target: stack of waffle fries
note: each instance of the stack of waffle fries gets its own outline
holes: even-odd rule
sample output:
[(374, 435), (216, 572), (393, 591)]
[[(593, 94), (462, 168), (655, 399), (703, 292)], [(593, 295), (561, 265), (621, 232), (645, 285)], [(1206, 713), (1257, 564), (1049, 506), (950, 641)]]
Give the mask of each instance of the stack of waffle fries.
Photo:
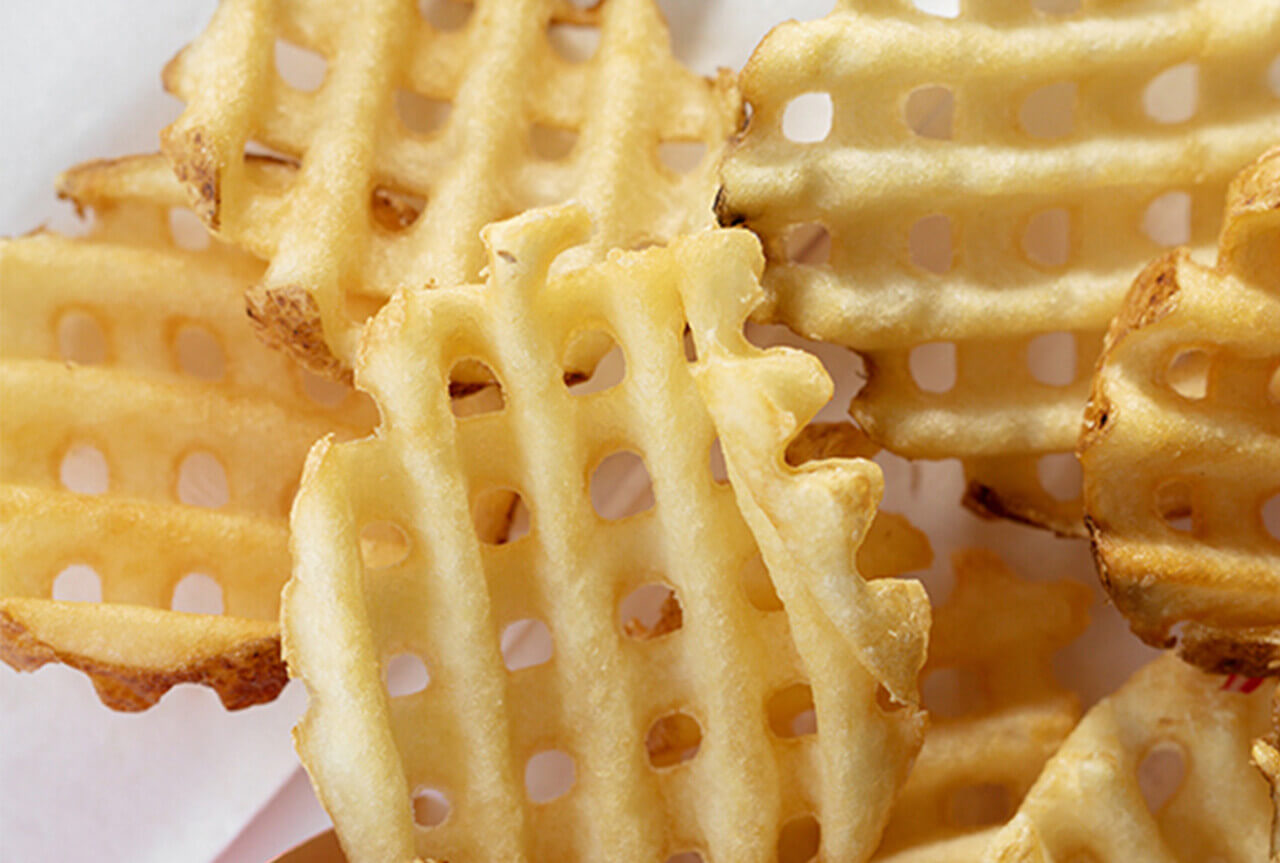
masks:
[[(78, 165), (56, 184), (91, 227), (77, 238), (42, 230), (0, 242), (0, 659), (23, 672), (59, 662), (85, 673), (108, 709), (146, 711), (177, 683), (208, 685), (231, 711), (271, 701), (295, 678), (308, 695), (294, 744), (348, 861), (1135, 861), (1280, 860), (1280, 711), (1272, 705), (1280, 669), (1280, 5), (1271, 0), (963, 0), (945, 16), (911, 0), (839, 0), (827, 18), (775, 27), (741, 71), (703, 78), (677, 61), (657, 0), (439, 0), (220, 0), (206, 31), (163, 69), (164, 86), (185, 104), (152, 153)], [(905, 514), (882, 511), (881, 450), (911, 459), (959, 459), (972, 512), (1091, 544), (1097, 568), (1074, 581), (1035, 581), (983, 547), (955, 552), (951, 594), (933, 601), (914, 574), (932, 564), (931, 540)], [(1091, 708), (1055, 677), (1054, 660), (1098, 615), (1117, 615), (1162, 654)], [(843, 422), (817, 422), (835, 383), (812, 353), (752, 343), (758, 323), (857, 352), (866, 374)], [(279, 52), (306, 54), (320, 74), (298, 77)], [(1095, 577), (1112, 603), (1089, 609)]]

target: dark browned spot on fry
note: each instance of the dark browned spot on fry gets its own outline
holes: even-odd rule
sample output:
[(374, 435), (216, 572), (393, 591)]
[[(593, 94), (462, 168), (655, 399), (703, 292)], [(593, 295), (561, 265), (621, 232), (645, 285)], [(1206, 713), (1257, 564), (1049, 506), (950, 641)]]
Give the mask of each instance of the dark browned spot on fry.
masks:
[(1110, 348), (1130, 331), (1147, 326), (1167, 316), (1176, 306), (1176, 297), (1180, 289), (1177, 278), (1177, 266), (1187, 253), (1181, 250), (1176, 250), (1150, 263), (1137, 277), (1119, 313), (1116, 317), (1108, 334), (1106, 349)]
[(721, 227), (731, 227), (741, 225), (746, 222), (746, 216), (733, 210), (728, 204), (725, 186), (720, 186), (717, 190), (713, 205), (713, 211)]
[(325, 340), (318, 307), (313, 297), (299, 286), (269, 289), (257, 286), (246, 293), (246, 310), (257, 335), (265, 344), (290, 354), (307, 368), (318, 374), (340, 382), (351, 383), (352, 370), (331, 353)]
[(171, 162), (175, 175), (191, 192), (191, 207), (212, 231), (220, 229), (221, 178), (221, 164), (212, 147), (207, 144), (201, 130), (196, 129), (178, 133), (166, 128), (161, 137), (162, 149)]

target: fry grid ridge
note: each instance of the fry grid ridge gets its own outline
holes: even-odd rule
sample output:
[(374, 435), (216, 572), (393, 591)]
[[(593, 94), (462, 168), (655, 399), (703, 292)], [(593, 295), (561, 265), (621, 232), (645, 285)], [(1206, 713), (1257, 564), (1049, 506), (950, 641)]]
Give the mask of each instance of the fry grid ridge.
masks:
[[(966, 504), (983, 511), (1083, 536), (1078, 489), (1052, 489), (1041, 473), (1045, 456), (1071, 452), (1102, 336), (1133, 274), (1170, 239), (1209, 249), (1221, 225), (1221, 200), (1232, 175), (1280, 137), (1280, 96), (1267, 83), (1280, 41), (1280, 7), (1266, 0), (1126, 3), (1088, 2), (1069, 16), (1042, 13), (1023, 0), (967, 0), (954, 21), (931, 16), (904, 0), (842, 0), (826, 20), (779, 25), (763, 42), (743, 72), (743, 95), (752, 112), (749, 127), (726, 159), (718, 208), (721, 224), (744, 224), (763, 238), (768, 264), (763, 282), (770, 298), (759, 317), (786, 324), (806, 337), (839, 343), (863, 353), (869, 379), (850, 407), (852, 415), (885, 447), (909, 458), (960, 458), (969, 482)], [(792, 141), (784, 130), (791, 101), (817, 92), (832, 101), (830, 130), (820, 142)], [(952, 344), (955, 358), (932, 384), (913, 373), (913, 349), (938, 343)], [(830, 245), (825, 262), (797, 254), (795, 234), (826, 232)], [(1059, 340), (1051, 352), (1058, 374), (1038, 374), (1031, 357), (1047, 335)], [(1167, 234), (1155, 223), (1172, 215), (1179, 200), (1190, 216)], [(1193, 87), (1192, 112), (1184, 117), (1167, 95)]]
[[(175, 58), (165, 72), (166, 87), (189, 104), (186, 111), (163, 135), (164, 149), (209, 227), (271, 263), (264, 278), (249, 294), (251, 313), (264, 337), (327, 375), (347, 375), (363, 320), (402, 287), (458, 284), (476, 280), (485, 261), (479, 229), (533, 207), (577, 200), (591, 210), (595, 231), (563, 264), (599, 260), (608, 249), (638, 247), (712, 225), (717, 159), (737, 123), (738, 103), (731, 75), (709, 82), (680, 65), (669, 53), (667, 28), (652, 0), (612, 0), (588, 11), (554, 0), (480, 0), (459, 29), (443, 30), (423, 17), (412, 0), (314, 3), (297, 0), (225, 0), (204, 35)], [(308, 52), (326, 68), (318, 88), (308, 93), (283, 79), (273, 62), (277, 39)], [(586, 60), (569, 60), (557, 47), (563, 29), (600, 43)], [(663, 162), (664, 148), (683, 143), (704, 149), (689, 165)], [(284, 158), (272, 167), (246, 157), (255, 144)], [(539, 148), (543, 139), (569, 141), (567, 153)]]
[[(215, 242), (200, 252), (178, 246), (162, 195), (140, 188), (127, 195), (130, 176), (153, 176), (158, 156), (82, 166), (62, 176), (61, 193), (95, 212), (90, 235), (75, 239), (44, 231), (0, 242), (0, 405), (0, 617), (0, 652), (15, 667), (32, 668), (56, 659), (88, 672), (107, 706), (128, 711), (149, 708), (173, 683), (197, 681), (213, 685), (229, 708), (273, 699), (285, 682), (276, 622), (280, 589), (289, 574), (286, 515), (309, 446), (319, 436), (336, 430), (349, 437), (371, 424), (370, 408), (351, 393), (329, 408), (308, 397), (298, 367), (258, 342), (244, 320), (240, 288), (262, 271), (259, 262)], [(169, 611), (177, 584), (192, 572), (217, 581), (225, 614), (199, 615)], [(99, 581), (102, 604), (53, 601), (55, 577), (71, 563), (92, 567)], [(103, 486), (78, 488), (63, 459), (84, 446), (96, 453), (106, 473)], [(183, 481), (184, 466), (193, 455), (215, 460), (227, 493), (223, 505), (209, 497), (208, 479)], [(193, 335), (220, 357), (221, 368), (184, 368), (183, 339)], [(77, 356), (68, 326), (97, 332), (97, 356)]]
[[(1136, 633), (1151, 644), (1177, 644), (1182, 657), (1209, 670), (1271, 676), (1280, 657), (1280, 605), (1275, 588), (1280, 575), (1280, 275), (1280, 150), (1273, 149), (1240, 174), (1231, 187), (1217, 264), (1206, 267), (1180, 249), (1155, 261), (1139, 275), (1111, 329), (1093, 384), (1080, 441), (1080, 456), (1085, 475), (1085, 511), (1102, 581)], [(1141, 471), (1121, 469), (1139, 463)]]
[[(606, 263), (548, 277), (555, 257), (589, 237), (585, 210), (538, 211), (485, 230), (491, 251), (487, 284), (398, 294), (366, 330), (356, 377), (379, 403), (384, 423), (370, 440), (315, 448), (293, 514), (295, 576), (285, 591), (285, 648), (290, 667), (307, 685), (311, 704), (295, 735), (300, 753), (352, 860), (401, 859), (415, 854), (457, 859), (653, 859), (696, 849), (708, 860), (774, 860), (786, 824), (813, 817), (820, 825), (824, 857), (868, 858), (923, 731), (913, 692), (928, 624), (927, 602), (918, 583), (885, 579), (885, 589), (862, 582), (851, 565), (879, 494), (879, 472), (870, 462), (842, 459), (785, 467), (781, 452), (829, 394), (829, 383), (813, 359), (721, 340), (700, 313), (723, 301), (715, 320), (744, 319), (758, 296), (759, 247), (745, 231), (703, 233), (640, 253), (610, 255)], [(824, 566), (801, 579), (774, 564), (792, 543), (758, 549), (730, 488), (712, 480), (708, 455), (718, 432), (731, 473), (757, 470), (754, 456), (715, 407), (704, 407), (695, 379), (710, 356), (733, 368), (775, 419), (763, 437), (774, 458), (765, 473), (791, 476), (813, 509), (777, 521), (835, 518), (852, 530), (809, 541)], [(621, 449), (641, 455), (653, 486), (653, 509), (608, 522), (592, 510), (587, 480), (600, 461)], [(621, 349), (627, 366), (623, 382), (601, 392), (578, 396), (564, 385), (565, 347), (583, 329), (603, 329)], [(484, 362), (503, 389), (503, 409), (462, 420), (449, 413), (448, 372), (462, 359)], [(493, 488), (514, 489), (531, 513), (529, 534), (501, 545), (482, 542), (471, 522), (474, 502)], [(549, 662), (508, 671), (498, 643), (508, 622), (532, 618), (544, 622), (554, 643)], [(563, 797), (535, 804), (525, 797), (524, 769), (534, 753), (563, 751), (575, 761), (574, 784)], [(654, 767), (646, 741), (655, 722), (678, 711), (698, 724), (697, 752), (685, 763)], [(669, 586), (679, 607), (646, 635), (621, 625), (618, 603), (635, 588), (655, 581)], [(377, 571), (362, 561), (360, 538), (368, 525), (390, 521), (405, 537), (404, 560)], [(430, 680), (420, 692), (390, 697), (381, 676), (390, 659), (407, 651), (424, 661)], [(786, 612), (754, 607), (741, 579), (762, 553)], [(445, 794), (452, 808), (442, 824), (416, 827), (410, 798), (427, 787)], [(808, 688), (818, 732), (798, 733), (785, 724), (806, 706), (803, 698), (774, 707), (779, 693)], [(883, 645), (859, 641), (871, 625), (903, 610)], [(681, 347), (687, 312), (700, 360), (690, 363)]]

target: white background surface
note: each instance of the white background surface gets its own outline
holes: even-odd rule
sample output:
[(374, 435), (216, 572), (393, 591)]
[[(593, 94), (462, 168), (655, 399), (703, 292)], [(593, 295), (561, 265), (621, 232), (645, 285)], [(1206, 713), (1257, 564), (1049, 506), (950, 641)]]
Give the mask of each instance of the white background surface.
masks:
[[(259, 862), (328, 825), (297, 765), (288, 734), (304, 699), (296, 683), (274, 704), (228, 715), (211, 692), (180, 686), (144, 715), (115, 714), (100, 706), (86, 678), (58, 666), (22, 676), (0, 664), (0, 861), (74, 860)], [(200, 31), (215, 5), (206, 0), (5, 0), (0, 5), (0, 82), (4, 95), (0, 129), (0, 235), (20, 234), (46, 222), (71, 224), (65, 208), (52, 198), (52, 181), (59, 171), (81, 160), (155, 150), (159, 128), (178, 115), (179, 105), (160, 90), (159, 71), (171, 55)], [(913, 465), (885, 456), (887, 509), (909, 512), (934, 543), (937, 562), (924, 580), (936, 599), (949, 589), (948, 556), (952, 549), (976, 543), (998, 548), (1022, 575), (1037, 579), (1070, 577), (1097, 588), (1086, 545), (1011, 525), (982, 522), (958, 508), (962, 480), (956, 463)], [(665, 0), (678, 55), (705, 73), (722, 64), (738, 69), (769, 26), (785, 17), (812, 17), (825, 13), (832, 1)], [(1147, 652), (1125, 632), (1119, 617), (1098, 600), (1090, 633), (1060, 656), (1060, 671), (1090, 702), (1125, 678)], [(841, 385), (826, 414), (840, 419), (857, 379), (856, 363), (847, 351), (823, 346), (819, 352)], [(796, 341), (772, 328), (762, 338)]]

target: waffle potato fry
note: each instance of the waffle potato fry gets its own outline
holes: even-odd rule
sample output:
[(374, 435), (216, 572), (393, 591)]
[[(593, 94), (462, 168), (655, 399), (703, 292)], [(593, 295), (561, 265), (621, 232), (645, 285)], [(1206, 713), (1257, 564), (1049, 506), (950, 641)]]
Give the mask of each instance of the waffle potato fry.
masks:
[[(1091, 371), (1105, 331), (1133, 274), (1165, 243), (1210, 247), (1220, 225), (1220, 201), (1231, 176), (1280, 137), (1280, 100), (1266, 82), (1280, 39), (1280, 4), (1267, 0), (1155, 0), (1139, 4), (1090, 2), (1074, 14), (1052, 15), (1027, 0), (965, 0), (955, 21), (930, 16), (906, 0), (841, 0), (825, 20), (778, 25), (760, 45), (743, 72), (742, 95), (753, 111), (748, 129), (726, 158), (717, 209), (722, 225), (745, 224), (762, 237), (768, 262), (760, 320), (784, 323), (803, 336), (854, 348), (865, 357), (868, 381), (851, 406), (852, 415), (886, 448), (909, 458), (960, 458), (966, 470), (970, 508), (1083, 536), (1078, 479), (1059, 486), (1051, 474), (1074, 448)], [(826, 261), (799, 254), (815, 233), (830, 238)], [(817, 126), (821, 109), (803, 110), (824, 97), (831, 103), (829, 130)], [(942, 353), (930, 374), (930, 351)]]
[[(703, 232), (643, 252), (611, 254), (604, 263), (549, 276), (554, 258), (591, 237), (587, 210), (574, 207), (532, 212), (484, 230), (490, 253), (487, 284), (397, 294), (366, 329), (355, 375), (377, 401), (384, 421), (371, 440), (338, 445), (328, 438), (313, 448), (292, 516), (295, 572), (283, 595), (284, 653), (311, 696), (295, 742), (350, 859), (655, 860), (695, 849), (709, 860), (769, 860), (810, 851), (841, 861), (869, 858), (924, 732), (915, 689), (929, 623), (928, 601), (918, 581), (859, 578), (853, 556), (873, 516), (883, 480), (870, 461), (837, 459), (785, 464), (784, 448), (832, 391), (817, 359), (789, 349), (756, 350), (742, 336), (743, 321), (759, 298), (760, 247), (746, 231)], [(619, 450), (640, 454), (652, 483), (654, 507), (610, 522), (593, 511), (589, 489), (597, 466)], [(564, 383), (566, 345), (589, 328), (605, 332), (620, 345), (627, 366), (622, 381), (596, 394), (576, 395)], [(515, 488), (530, 513), (530, 533), (498, 546), (480, 541), (472, 525), (472, 505), (492, 488)], [(502, 388), (503, 409), (466, 419), (450, 416), (446, 382), (453, 365), (464, 359), (484, 363)], [(533, 618), (547, 629), (551, 650), (535, 667), (505, 668), (499, 636), (511, 622)], [(636, 590), (656, 583), (667, 597), (656, 623), (646, 630), (628, 627), (620, 608)], [(407, 653), (425, 664), (425, 688), (391, 695), (382, 673)], [(571, 763), (568, 789), (524, 787), (545, 757)], [(360, 541), (372, 530), (398, 537), (398, 553), (373, 560)], [(709, 456), (718, 435), (733, 487), (714, 481)], [(443, 820), (418, 806), (414, 799), (449, 803)], [(688, 320), (698, 360), (687, 360), (681, 339)]]
[(952, 555), (956, 586), (947, 601), (935, 607), (928, 659), (921, 678), (930, 724), (922, 751), (896, 804), (875, 860), (908, 863), (977, 861), (998, 826), (1012, 815), (1046, 762), (1074, 727), (1080, 713), (1078, 698), (1055, 681), (1051, 661), (1055, 653), (1082, 634), (1088, 622), (1089, 590), (1076, 582), (1037, 583), (1020, 579), (991, 550), (967, 548)]
[(1266, 783), (1250, 762), (1250, 743), (1269, 728), (1272, 682), (1248, 694), (1224, 689), (1221, 678), (1209, 676), (1166, 654), (1139, 670), (1123, 687), (1091, 709), (1049, 762), (1010, 823), (1003, 828), (987, 850), (985, 860), (995, 862), (1085, 859), (1108, 863), (1159, 861), (1250, 863), (1266, 859), (1271, 815)]
[[(130, 176), (164, 177), (162, 158), (85, 165), (62, 176), (61, 192), (97, 214), (90, 235), (74, 239), (44, 231), (0, 242), (0, 603), (0, 657), (20, 670), (60, 661), (89, 674), (104, 704), (118, 710), (147, 709), (175, 683), (197, 682), (212, 686), (228, 709), (274, 699), (286, 681), (277, 620), (280, 589), (288, 577), (287, 513), (306, 453), (316, 438), (335, 431), (347, 436), (372, 428), (372, 405), (334, 384), (326, 390), (338, 403), (325, 407), (307, 395), (300, 368), (258, 342), (244, 318), (241, 289), (262, 273), (261, 263), (214, 241), (202, 252), (179, 247), (161, 189), (129, 188)], [(224, 615), (185, 613), (171, 609), (178, 586), (190, 572), (213, 578), (221, 588)], [(101, 603), (56, 601), (55, 578), (71, 564), (89, 565), (97, 574)], [(181, 201), (179, 185), (168, 176), (168, 196)], [(198, 241), (205, 232), (193, 217)]]
[[(858, 548), (856, 562), (858, 572), (867, 579), (910, 573), (927, 568), (933, 562), (933, 552), (927, 536), (902, 515), (878, 509), (862, 543)], [(864, 431), (851, 423), (815, 422), (803, 427), (786, 449), (786, 462), (795, 467), (814, 460), (836, 458), (871, 458), (881, 449), (867, 438)]]
[[(223, 0), (206, 32), (171, 63), (163, 76), (168, 89), (188, 103), (187, 112), (163, 134), (164, 147), (200, 215), (214, 231), (271, 262), (266, 274), (248, 295), (250, 313), (261, 334), (322, 374), (347, 375), (362, 322), (398, 289), (475, 281), (485, 260), (479, 229), (533, 207), (573, 200), (586, 204), (593, 217), (594, 235), (563, 262), (582, 265), (612, 248), (638, 247), (712, 225), (718, 157), (738, 123), (740, 105), (731, 75), (705, 81), (670, 56), (667, 30), (653, 0), (612, 0), (588, 11), (561, 0), (479, 0), (464, 27), (447, 31), (421, 17), (413, 0), (364, 0), (355, 4), (290, 0)], [(289, 84), (272, 63), (277, 39), (319, 55), (326, 70), (313, 93)], [(599, 47), (586, 62), (571, 62), (556, 47), (566, 26), (580, 36), (599, 36)], [(262, 144), (297, 164), (255, 162), (245, 155), (249, 143)], [(586, 372), (599, 354), (584, 344), (569, 373)]]
[[(1280, 661), (1280, 516), (1280, 149), (1273, 149), (1242, 173), (1231, 187), (1216, 267), (1201, 266), (1183, 249), (1158, 259), (1139, 275), (1111, 329), (1094, 381), (1080, 443), (1087, 518), (1102, 581), (1140, 638), (1167, 647), (1176, 641), (1184, 658), (1211, 670), (1261, 675), (1275, 674)], [(1270, 533), (1263, 514), (1269, 499), (1276, 511)]]

